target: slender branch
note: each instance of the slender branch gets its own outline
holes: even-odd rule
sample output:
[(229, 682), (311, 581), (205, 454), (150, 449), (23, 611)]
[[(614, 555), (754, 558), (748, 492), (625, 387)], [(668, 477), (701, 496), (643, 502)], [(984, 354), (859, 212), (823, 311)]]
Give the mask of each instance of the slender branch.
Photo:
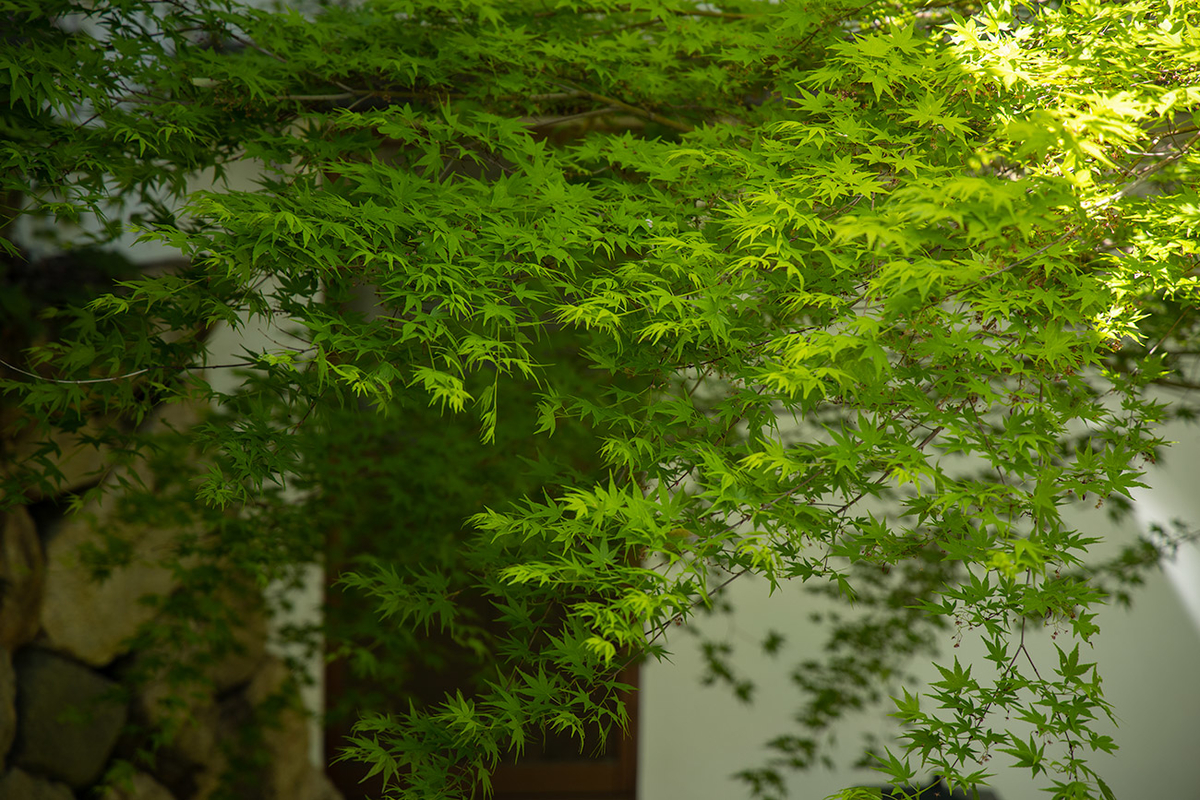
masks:
[(1074, 228), (1069, 228), (1066, 232), (1051, 242), (1026, 256), (1003, 267), (985, 275), (942, 296), (938, 300), (943, 301), (979, 284), (1005, 273), (1021, 265), (1026, 263), (1073, 236), (1078, 230)]
[[(1153, 379), (1149, 382), (1158, 386), (1188, 390), (1200, 390), (1200, 384), (1184, 381), (1177, 381), (1166, 379)], [(1137, 375), (1139, 370), (1126, 368), (1114, 363), (1110, 363), (1106, 366), (1115, 372), (1127, 375)]]
[[(0, 364), (16, 372), (43, 382), (67, 385), (84, 385), (115, 382), (135, 377), (156, 370), (180, 371), (190, 369), (228, 369), (248, 367), (262, 367), (261, 362), (251, 361), (212, 365), (174, 365), (154, 366), (119, 375), (93, 379), (73, 380), (46, 377), (23, 369), (0, 359)], [(298, 353), (307, 353), (317, 348), (311, 347), (301, 350), (288, 347)]]
[(368, 96), (374, 93), (361, 91), (353, 91), (329, 94), (292, 94), (276, 96), (270, 98), (275, 101), (291, 101), (310, 102), (347, 100), (364, 96)]
[(1152, 348), (1147, 353), (1147, 357), (1152, 356), (1157, 349), (1164, 343), (1190, 310), (1189, 308), (1185, 308), (1168, 330)]
[(581, 92), (585, 96), (589, 98), (629, 112), (647, 119), (651, 121), (682, 132), (690, 132), (694, 130), (692, 126), (673, 120), (668, 119), (653, 112), (598, 93), (592, 92), (567, 83), (559, 83), (565, 88)]
[[(692, 9), (671, 9), (666, 12), (676, 16), (686, 16), (703, 17), (727, 20), (739, 20), (761, 18), (764, 14), (748, 13), (738, 13), (708, 10)], [(576, 14), (618, 11), (616, 12), (628, 13), (632, 8), (628, 5), (621, 5), (608, 9), (571, 9), (569, 13)], [(556, 16), (562, 12), (556, 9), (549, 11), (541, 12), (531, 15), (535, 18), (543, 18)]]
[(238, 36), (230, 31), (226, 31), (226, 35), (235, 41), (260, 53), (269, 57), (277, 60), (282, 63), (287, 64), (287, 59), (272, 52), (247, 39)]
[(656, 17), (649, 20), (635, 23), (631, 23), (613, 28), (594, 32), (587, 35), (591, 38), (597, 38), (629, 30), (640, 29), (662, 24), (662, 17)]
[(69, 385), (80, 385), (113, 382), (130, 378), (149, 372), (154, 369), (165, 369), (165, 367), (150, 367), (117, 376), (103, 378), (80, 380), (72, 380), (49, 378), (27, 371), (0, 359), (0, 364), (18, 373), (44, 382)]
[(858, 6), (840, 9), (828, 15), (817, 23), (811, 31), (796, 46), (797, 51), (808, 45), (817, 34), (837, 23), (861, 12), (880, 1), (881, 0), (868, 0), (868, 2)]
[(572, 91), (568, 92), (546, 93), (525, 96), (517, 95), (509, 95), (498, 97), (499, 100), (510, 100), (525, 99), (536, 102), (576, 99), (586, 96), (586, 93), (581, 91)]
[(558, 117), (546, 118), (534, 118), (525, 123), (526, 127), (535, 129), (553, 126), (574, 120), (609, 115), (621, 110), (613, 106), (607, 108), (597, 109)]
[(1127, 196), (1141, 187), (1148, 181), (1149, 177), (1170, 164), (1182, 158), (1200, 139), (1200, 131), (1197, 131), (1174, 153), (1153, 163), (1141, 172), (1136, 179), (1128, 183), (1112, 195), (1095, 202), (1090, 208), (1094, 209), (1102, 208)]

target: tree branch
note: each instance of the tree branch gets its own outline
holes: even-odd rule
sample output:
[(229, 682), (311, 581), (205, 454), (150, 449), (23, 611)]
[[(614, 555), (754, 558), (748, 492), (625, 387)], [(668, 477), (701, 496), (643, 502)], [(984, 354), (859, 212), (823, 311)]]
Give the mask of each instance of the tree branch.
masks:
[(564, 82), (558, 84), (581, 93), (585, 96), (596, 101), (605, 103), (609, 105), (647, 119), (651, 121), (685, 133), (694, 130), (690, 125), (665, 118), (653, 112), (598, 93), (592, 92)]

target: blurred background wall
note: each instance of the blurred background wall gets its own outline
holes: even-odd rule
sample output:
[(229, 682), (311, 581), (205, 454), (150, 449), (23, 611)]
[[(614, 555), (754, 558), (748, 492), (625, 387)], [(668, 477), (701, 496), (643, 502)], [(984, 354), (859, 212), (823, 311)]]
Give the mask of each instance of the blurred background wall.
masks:
[[(730, 800), (748, 795), (743, 784), (731, 778), (737, 771), (764, 763), (762, 744), (797, 727), (789, 722), (800, 697), (787, 677), (794, 665), (820, 652), (824, 637), (808, 616), (825, 604), (792, 584), (769, 598), (766, 582), (740, 579), (729, 586), (735, 611), (729, 618), (709, 618), (693, 624), (697, 631), (673, 630), (667, 646), (673, 654), (670, 662), (643, 666), (639, 771), (639, 800)], [(1200, 800), (1200, 548), (1194, 543), (1181, 548), (1176, 559), (1135, 591), (1131, 609), (1112, 605), (1101, 608), (1093, 647), (1080, 646), (1080, 660), (1099, 663), (1105, 698), (1114, 705), (1120, 728), (1112, 734), (1121, 748), (1113, 755), (1095, 754), (1091, 761), (1120, 800)], [(1172, 444), (1143, 480), (1151, 487), (1137, 492), (1134, 516), (1117, 527), (1102, 510), (1068, 511), (1068, 520), (1106, 541), (1089, 554), (1095, 562), (1112, 556), (1151, 524), (1182, 518), (1192, 530), (1200, 526), (1200, 426), (1176, 423), (1163, 433)], [(837, 768), (792, 775), (789, 784), (793, 799), (820, 800), (846, 786), (879, 784), (875, 772), (851, 769), (863, 731), (885, 737), (897, 730), (880, 711), (853, 717), (837, 728), (840, 751)], [(700, 637), (726, 641), (735, 647), (735, 664), (758, 684), (752, 704), (740, 703), (726, 686), (700, 687), (703, 665), (699, 650)], [(989, 765), (1000, 800), (1032, 800), (1045, 797), (1046, 777), (1006, 768), (1007, 756), (997, 753)], [(967, 631), (955, 650), (952, 631), (946, 633), (941, 662), (985, 663), (983, 645)], [(1048, 628), (1033, 635), (1031, 649), (1039, 666), (1058, 664)], [(787, 640), (777, 657), (764, 656), (760, 644), (771, 629), (781, 632)], [(939, 677), (932, 665), (913, 663), (913, 672), (924, 681)], [(1057, 642), (1071, 647), (1064, 632)]]

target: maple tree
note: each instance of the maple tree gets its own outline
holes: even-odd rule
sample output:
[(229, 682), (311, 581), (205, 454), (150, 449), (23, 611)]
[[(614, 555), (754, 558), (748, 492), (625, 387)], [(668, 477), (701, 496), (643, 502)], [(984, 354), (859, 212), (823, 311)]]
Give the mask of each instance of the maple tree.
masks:
[[(1093, 605), (1160, 555), (1152, 548), (1081, 574), (1091, 537), (1063, 523), (1062, 506), (1125, 496), (1162, 443), (1155, 426), (1191, 409), (1149, 401), (1148, 385), (1186, 382), (1195, 300), (1197, 11), (1170, 1), (766, 3), (368, 1), (270, 10), (211, 0), (12, 1), (5, 8), (4, 186), (10, 211), (74, 248), (105, 248), (131, 226), (185, 258), (175, 270), (125, 274), (109, 288), (26, 320), (33, 346), (7, 357), (2, 387), (28, 427), (77, 431), (96, 419), (140, 420), (163, 404), (200, 399), (217, 409), (194, 428), (153, 436), (114, 421), (90, 439), (160, 466), (151, 507), (198, 524), (173, 555), (183, 580), (212, 581), (211, 565), (277, 580), (322, 557), (333, 530), (361, 557), (342, 579), (378, 611), (333, 643), (368, 671), (393, 669), (356, 642), (365, 635), (411, 655), (430, 628), (477, 661), (476, 682), (432, 705), (363, 716), (346, 753), (385, 775), (396, 798), (460, 797), (539, 731), (621, 727), (619, 666), (664, 655), (662, 631), (712, 605), (739, 575), (806, 582), (870, 608), (870, 619), (844, 622), (802, 687), (804, 731), (772, 742), (775, 759), (742, 775), (754, 794), (782, 792), (781, 770), (814, 763), (824, 731), (846, 710), (878, 698), (888, 676), (951, 619), (987, 642), (988, 665), (947, 664), (925, 693), (897, 692), (900, 738), (875, 756), (886, 779), (901, 785), (926, 768), (962, 785), (986, 782), (988, 758), (1001, 754), (1046, 780), (1056, 798), (1112, 797), (1086, 755), (1115, 746), (1091, 724), (1110, 710), (1076, 644), (1039, 670), (1022, 646), (1025, 625), (1053, 619), (1083, 643), (1096, 634)], [(210, 331), (251, 321), (288, 333), (233, 366), (208, 362)], [(24, 487), (56, 479), (53, 440), (6, 479), (5, 503), (21, 502)], [(249, 159), (262, 167), (257, 190), (222, 187), (225, 170)], [(243, 370), (235, 391), (213, 389), (204, 367)], [(97, 569), (122, 559), (120, 542), (97, 535)], [(13, 276), (26, 255), (11, 223), (3, 243)], [(1045, 743), (1020, 735), (1007, 717), (1033, 724)], [(188, 193), (204, 169), (217, 176), (213, 188)]]

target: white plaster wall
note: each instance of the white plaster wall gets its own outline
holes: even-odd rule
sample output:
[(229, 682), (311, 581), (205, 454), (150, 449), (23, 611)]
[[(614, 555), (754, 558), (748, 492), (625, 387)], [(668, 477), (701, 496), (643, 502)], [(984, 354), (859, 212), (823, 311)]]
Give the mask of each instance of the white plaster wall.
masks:
[[(708, 636), (728, 640), (737, 647), (735, 664), (759, 685), (753, 705), (743, 705), (725, 687), (702, 687), (698, 638), (676, 629), (669, 636), (670, 663), (650, 663), (643, 668), (640, 717), (639, 800), (732, 800), (751, 796), (743, 784), (731, 778), (738, 770), (763, 764), (763, 743), (778, 735), (796, 730), (788, 724), (799, 697), (786, 676), (797, 663), (820, 652), (823, 637), (808, 618), (816, 602), (797, 586), (786, 585), (771, 598), (764, 582), (742, 580), (731, 585), (735, 615), (697, 623)], [(1097, 620), (1101, 629), (1091, 649), (1083, 644), (1080, 659), (1099, 663), (1106, 698), (1115, 705), (1120, 727), (1113, 734), (1121, 748), (1113, 757), (1097, 753), (1091, 761), (1120, 800), (1200, 800), (1200, 547), (1184, 547), (1175, 563), (1136, 592), (1132, 610), (1104, 606)], [(1165, 437), (1178, 442), (1144, 480), (1152, 487), (1137, 494), (1137, 518), (1117, 530), (1100, 510), (1080, 517), (1080, 527), (1106, 538), (1091, 554), (1099, 561), (1139, 534), (1139, 526), (1179, 516), (1200, 528), (1200, 427), (1177, 424), (1167, 429)], [(790, 796), (802, 800), (820, 800), (849, 785), (880, 785), (883, 777), (872, 771), (849, 769), (863, 730), (882, 735), (895, 729), (884, 716), (889, 708), (850, 719), (837, 728), (843, 753), (837, 771), (820, 769), (790, 776)], [(990, 781), (1002, 800), (1047, 799), (1045, 777), (1007, 768), (1007, 757), (998, 753), (989, 765), (997, 775)], [(984, 649), (967, 633), (956, 651), (948, 632), (943, 661), (975, 662), (985, 669)], [(787, 642), (776, 660), (764, 656), (759, 645), (771, 628), (785, 634)], [(1036, 636), (1033, 649), (1038, 663), (1058, 663), (1046, 631)], [(927, 663), (912, 670), (923, 680), (937, 679), (937, 672)]]
[[(291, 658), (303, 663), (307, 681), (301, 686), (301, 699), (311, 715), (309, 735), (309, 758), (314, 766), (324, 767), (323, 736), (320, 719), (324, 709), (324, 663), (320, 653), (306, 654), (302, 646), (284, 642), (280, 632), (290, 625), (318, 624), (322, 617), (325, 578), (323, 566), (313, 564), (302, 568), (298, 587), (290, 588), (279, 582), (268, 585), (266, 592), (276, 609), (284, 599), (291, 608), (271, 618), (267, 646), (268, 651), (280, 657)], [(298, 340), (288, 336), (288, 320), (246, 319), (237, 331), (221, 323), (209, 337), (209, 364), (239, 363), (246, 360), (246, 351), (280, 350), (280, 344), (295, 344)], [(255, 191), (261, 188), (254, 182), (262, 172), (258, 163), (246, 160), (231, 164), (220, 188), (241, 191)], [(242, 381), (231, 369), (207, 369), (204, 377), (216, 392), (232, 393)], [(154, 242), (129, 245), (140, 260), (148, 260), (162, 249)], [(210, 173), (197, 179), (191, 188), (196, 191), (213, 186)], [(266, 283), (263, 288), (267, 292), (276, 284)]]

